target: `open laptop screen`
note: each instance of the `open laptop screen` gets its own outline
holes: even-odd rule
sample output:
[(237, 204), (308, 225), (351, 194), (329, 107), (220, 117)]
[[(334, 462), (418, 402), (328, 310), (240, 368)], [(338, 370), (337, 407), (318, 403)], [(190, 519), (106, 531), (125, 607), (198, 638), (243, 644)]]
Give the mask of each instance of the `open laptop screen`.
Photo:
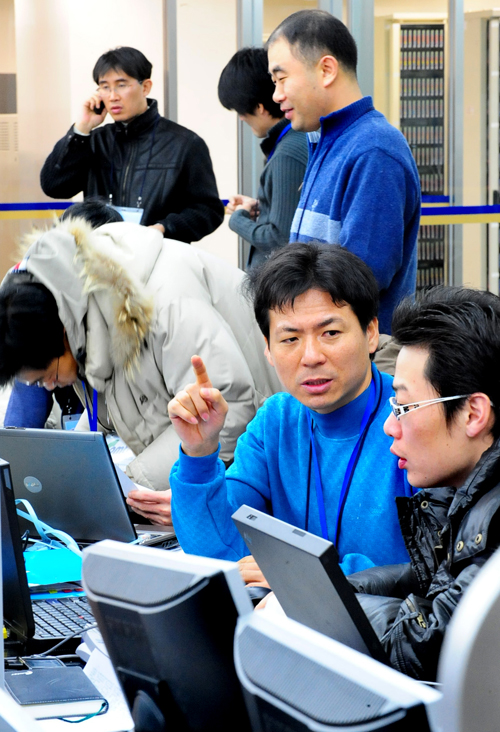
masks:
[(374, 631), (360, 605), (353, 589), (340, 568), (337, 551), (332, 543), (243, 504), (232, 516), (234, 522), (288, 617), (387, 664), (387, 657)]
[(1, 529), (1, 541), (3, 584), (3, 603), (4, 619), (15, 631), (18, 636), (28, 638), (34, 635), (34, 622), (23, 556), (21, 537), (19, 531), (14, 497), (12, 487), (9, 465), (6, 461), (0, 459)]
[[(0, 429), (0, 457), (10, 463), (15, 499), (24, 498), (28, 500), (41, 520), (68, 533), (79, 543), (90, 543), (106, 539), (130, 542), (137, 537), (103, 433), (37, 429), (5, 429)], [(23, 519), (19, 519), (22, 534), (27, 528), (33, 536), (34, 527)]]

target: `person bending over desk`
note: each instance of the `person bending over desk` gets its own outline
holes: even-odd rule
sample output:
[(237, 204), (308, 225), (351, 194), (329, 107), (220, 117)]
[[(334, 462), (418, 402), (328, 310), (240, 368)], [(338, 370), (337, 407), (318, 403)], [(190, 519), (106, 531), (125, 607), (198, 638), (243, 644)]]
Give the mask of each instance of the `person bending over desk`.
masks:
[[(378, 286), (368, 266), (355, 255), (338, 245), (296, 244), (275, 251), (261, 267), (249, 273), (255, 314), (266, 341), (266, 356), (275, 369), (285, 392), (270, 396), (238, 441), (233, 464), (226, 470), (219, 457), (219, 439), (227, 414), (226, 400), (211, 380), (218, 376), (196, 355), (192, 360), (197, 380), (178, 393), (169, 405), (169, 416), (182, 442), (178, 460), (171, 473), (173, 523), (180, 542), (186, 552), (238, 560), (249, 553), (230, 517), (244, 503), (334, 541), (346, 572), (375, 565), (407, 561), (407, 553), (398, 528), (395, 496), (411, 495), (411, 489), (390, 450), (390, 441), (382, 426), (390, 411), (391, 377), (378, 371), (370, 360), (378, 345)], [(262, 575), (250, 558), (241, 568), (244, 580), (262, 582)]]
[[(236, 441), (263, 401), (280, 387), (264, 356), (265, 344), (248, 303), (239, 291), (245, 276), (240, 270), (196, 248), (171, 240), (165, 240), (158, 230), (124, 222), (106, 224), (95, 229), (83, 218), (69, 218), (52, 229), (36, 235), (22, 262), (11, 270), (0, 287), (0, 385), (16, 377), (30, 384), (38, 383), (48, 389), (73, 384), (87, 406), (87, 422), (103, 429), (113, 428), (136, 455), (126, 470), (136, 483), (162, 493), (164, 513), (155, 521), (170, 525), (168, 474), (177, 456), (178, 439), (167, 414), (168, 402), (188, 379), (190, 354), (200, 350), (217, 376), (217, 385), (227, 397), (230, 407), (223, 437), (223, 460), (231, 461)], [(134, 491), (138, 494), (156, 495), (149, 491)], [(84, 201), (79, 211), (93, 203)]]

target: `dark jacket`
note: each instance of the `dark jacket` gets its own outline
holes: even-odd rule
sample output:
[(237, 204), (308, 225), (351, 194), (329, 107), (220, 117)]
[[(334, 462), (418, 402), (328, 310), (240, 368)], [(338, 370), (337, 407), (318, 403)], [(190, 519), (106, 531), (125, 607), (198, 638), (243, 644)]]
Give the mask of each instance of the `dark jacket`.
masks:
[(288, 244), (290, 237), (290, 227), (300, 196), (300, 190), (308, 158), (308, 146), (306, 134), (291, 129), (277, 142), (280, 135), (290, 122), (284, 117), (280, 122), (274, 125), (261, 143), (261, 149), (268, 160), (261, 175), (257, 197), (259, 202), (259, 216), (255, 222), (249, 213), (242, 209), (234, 212), (229, 220), (229, 227), (251, 244), (246, 268), (259, 265), (270, 255), (273, 250)]
[(197, 241), (214, 231), (223, 221), (224, 209), (219, 197), (208, 148), (203, 140), (193, 132), (159, 115), (156, 100), (148, 100), (148, 110), (125, 125), (120, 122), (96, 127), (88, 137), (74, 133), (73, 128), (57, 143), (45, 162), (41, 172), (41, 186), (45, 194), (54, 198), (70, 198), (83, 190), (85, 196), (102, 196), (106, 198), (112, 193), (114, 205), (135, 207), (142, 188), (143, 225), (161, 223), (165, 228), (165, 237), (185, 242)]
[(466, 482), (460, 489), (446, 488), (424, 489), (411, 498), (397, 498), (400, 525), (411, 560), (409, 564), (373, 568), (351, 575), (348, 579), (358, 592), (358, 598), (395, 668), (413, 677), (425, 680), (436, 679), (438, 659), (445, 630), (456, 605), (482, 566), (500, 544), (500, 439), (482, 456)]

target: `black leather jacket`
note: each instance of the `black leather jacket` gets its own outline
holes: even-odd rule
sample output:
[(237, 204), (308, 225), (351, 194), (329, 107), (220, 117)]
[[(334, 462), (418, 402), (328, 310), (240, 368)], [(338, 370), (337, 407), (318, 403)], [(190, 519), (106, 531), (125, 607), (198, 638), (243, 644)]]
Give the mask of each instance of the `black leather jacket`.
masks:
[(409, 564), (371, 568), (350, 576), (349, 580), (358, 592), (358, 598), (395, 668), (418, 679), (432, 680), (436, 678), (438, 659), (445, 630), (452, 614), (461, 597), (482, 566), (500, 544), (500, 441), (497, 441), (482, 457), (461, 489), (445, 488), (424, 489), (411, 498), (397, 498), (400, 524), (411, 560)]
[(114, 205), (135, 207), (142, 188), (143, 225), (161, 223), (165, 228), (165, 237), (185, 242), (197, 241), (214, 231), (223, 221), (224, 208), (219, 198), (208, 148), (203, 140), (193, 132), (159, 115), (156, 100), (148, 100), (148, 110), (126, 125), (120, 122), (98, 127), (88, 136), (79, 135), (71, 129), (55, 146), (45, 162), (41, 172), (41, 186), (46, 195), (56, 198), (70, 198), (83, 190), (85, 196), (102, 196), (106, 198), (112, 193)]

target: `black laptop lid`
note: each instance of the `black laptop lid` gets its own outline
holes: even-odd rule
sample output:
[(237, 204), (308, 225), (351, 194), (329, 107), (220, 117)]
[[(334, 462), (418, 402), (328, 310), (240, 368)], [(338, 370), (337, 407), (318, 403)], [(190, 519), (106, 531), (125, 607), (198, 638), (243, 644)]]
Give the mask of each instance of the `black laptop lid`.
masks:
[(33, 615), (23, 555), (21, 537), (17, 520), (17, 516), (9, 465), (6, 461), (0, 459), (1, 527), (1, 540), (3, 583), (3, 602), (4, 620), (15, 632), (19, 636), (24, 639), (33, 637), (35, 631)]
[[(41, 520), (70, 534), (78, 543), (88, 543), (108, 539), (129, 542), (137, 537), (103, 433), (37, 429), (5, 429), (0, 429), (0, 457), (10, 463), (15, 498), (24, 498), (28, 500)], [(33, 536), (34, 526), (23, 519), (19, 519), (21, 534), (28, 528)]]
[(387, 664), (387, 657), (352, 588), (339, 565), (338, 553), (331, 542), (247, 506), (243, 505), (233, 514), (232, 518), (249, 549), (288, 617)]

